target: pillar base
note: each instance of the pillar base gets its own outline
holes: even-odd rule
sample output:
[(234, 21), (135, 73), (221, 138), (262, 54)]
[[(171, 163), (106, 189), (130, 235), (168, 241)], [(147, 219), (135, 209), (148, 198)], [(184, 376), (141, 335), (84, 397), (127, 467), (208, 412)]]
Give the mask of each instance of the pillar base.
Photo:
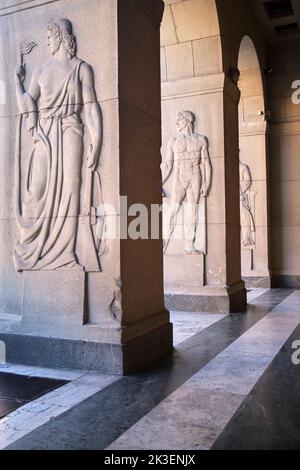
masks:
[(269, 276), (244, 276), (243, 279), (247, 288), (271, 288), (271, 277)]
[(17, 334), (0, 333), (0, 339), (6, 344), (6, 362), (50, 368), (92, 370), (104, 373), (125, 375), (138, 372), (154, 365), (158, 360), (172, 351), (172, 323), (163, 326), (125, 344), (109, 343), (71, 339), (55, 338)]
[(272, 275), (270, 279), (271, 283), (271, 288), (283, 288), (296, 289), (300, 289), (300, 275)]
[(165, 296), (165, 303), (168, 310), (196, 312), (234, 313), (238, 312), (242, 312), (246, 310), (247, 301), (246, 296), (246, 291), (244, 282), (241, 282), (227, 288), (209, 287), (203, 287), (200, 293), (167, 293)]

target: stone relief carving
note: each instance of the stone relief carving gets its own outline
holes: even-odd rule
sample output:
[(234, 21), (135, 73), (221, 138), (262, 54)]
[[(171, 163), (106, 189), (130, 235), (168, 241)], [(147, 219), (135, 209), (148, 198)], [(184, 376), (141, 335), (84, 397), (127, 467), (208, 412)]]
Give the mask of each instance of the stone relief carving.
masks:
[(113, 295), (113, 299), (109, 307), (110, 313), (112, 318), (117, 321), (121, 323), (122, 315), (122, 282), (120, 278), (119, 278), (115, 280), (115, 289)]
[(255, 248), (255, 223), (254, 219), (255, 205), (255, 195), (257, 194), (251, 191), (252, 181), (251, 173), (249, 167), (245, 164), (240, 161), (239, 165), (240, 181), (240, 203), (241, 225), (241, 240), (242, 248)]
[[(176, 219), (179, 212), (185, 202), (188, 208), (184, 217), (185, 233), (185, 254), (206, 254), (206, 199), (209, 194), (212, 178), (212, 171), (207, 138), (195, 132), (194, 127), (195, 117), (193, 113), (189, 111), (182, 111), (177, 114), (176, 123), (177, 135), (170, 138), (167, 147), (166, 155), (161, 166), (162, 172), (163, 187), (172, 174), (173, 179), (170, 197), (170, 205), (169, 209), (168, 220), (164, 222), (164, 252), (166, 253), (176, 225)], [(202, 237), (202, 245), (200, 249), (196, 246), (196, 240), (198, 225), (201, 221)]]
[[(93, 69), (88, 64), (76, 56), (77, 46), (71, 22), (67, 19), (58, 19), (47, 26), (47, 43), (51, 58), (44, 64), (33, 71), (29, 88), (25, 90), (26, 67), (23, 61), (23, 56), (31, 52), (36, 43), (30, 43), (22, 47), (20, 64), (15, 70), (15, 80), (17, 100), (21, 115), (18, 129), (16, 165), (15, 212), (20, 235), (15, 247), (14, 258), (16, 270), (73, 270), (100, 271), (99, 252), (99, 241), (95, 235), (96, 210), (93, 206), (94, 184), (100, 185), (100, 178), (97, 169), (102, 143), (102, 117), (95, 90)], [(26, 159), (22, 154), (22, 132), (25, 119), (31, 140), (31, 153)], [(85, 149), (83, 136), (87, 133), (90, 145)], [(81, 117), (83, 110), (86, 124), (84, 126)], [(83, 155), (87, 155), (86, 161), (83, 165)]]

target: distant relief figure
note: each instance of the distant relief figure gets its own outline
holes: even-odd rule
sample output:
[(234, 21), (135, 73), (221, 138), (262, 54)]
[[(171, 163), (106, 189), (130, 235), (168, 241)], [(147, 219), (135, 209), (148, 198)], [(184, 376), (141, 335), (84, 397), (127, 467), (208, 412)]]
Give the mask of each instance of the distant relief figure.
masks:
[(166, 155), (161, 167), (162, 171), (163, 186), (173, 172), (173, 183), (171, 195), (169, 219), (166, 224), (166, 231), (164, 245), (164, 252), (166, 252), (176, 225), (176, 217), (184, 201), (188, 204), (190, 210), (188, 216), (184, 221), (186, 228), (185, 232), (188, 233), (185, 244), (185, 253), (190, 254), (196, 254), (200, 253), (195, 247), (198, 219), (198, 206), (201, 198), (207, 198), (211, 186), (212, 172), (211, 163), (209, 155), (207, 138), (194, 132), (194, 125), (195, 117), (193, 113), (189, 111), (178, 112), (176, 123), (177, 135), (171, 138), (168, 143)]
[[(92, 228), (92, 209), (93, 177), (98, 164), (102, 142), (102, 117), (95, 90), (93, 70), (88, 64), (76, 57), (77, 46), (71, 23), (68, 19), (59, 19), (48, 25), (47, 34), (48, 49), (52, 57), (43, 65), (33, 71), (30, 85), (27, 92), (24, 86), (26, 70), (22, 55), (30, 52), (34, 43), (30, 43), (21, 50), (21, 64), (16, 68), (15, 77), (17, 100), (21, 115), (18, 136), (17, 148), (15, 204), (17, 223), (20, 230), (20, 236), (15, 247), (14, 258), (16, 270), (74, 270), (99, 271), (100, 267), (98, 254)], [(82, 182), (82, 168), (85, 175), (85, 182), (82, 220), (84, 225), (82, 244), (82, 261), (80, 265), (76, 251), (80, 211), (80, 198)], [(22, 121), (26, 116), (28, 130), (32, 138), (32, 149), (29, 157), (23, 161), (22, 150)], [(87, 133), (89, 144), (88, 149), (84, 148), (83, 133)], [(84, 108), (86, 127), (82, 124), (81, 115)], [(86, 161), (83, 167), (83, 157), (85, 153)]]
[(250, 170), (248, 166), (240, 161), (239, 165), (240, 177), (240, 203), (241, 225), (241, 243), (244, 248), (254, 247), (255, 243), (255, 224), (251, 206), (250, 190), (252, 185), (252, 180)]

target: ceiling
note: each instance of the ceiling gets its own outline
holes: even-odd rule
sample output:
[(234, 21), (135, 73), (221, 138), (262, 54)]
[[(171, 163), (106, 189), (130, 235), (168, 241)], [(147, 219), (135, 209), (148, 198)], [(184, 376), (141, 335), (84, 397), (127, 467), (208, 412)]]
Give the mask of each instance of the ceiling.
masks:
[(247, 6), (257, 21), (266, 39), (269, 43), (273, 43), (287, 41), (294, 39), (300, 39), (300, 0), (246, 0)]

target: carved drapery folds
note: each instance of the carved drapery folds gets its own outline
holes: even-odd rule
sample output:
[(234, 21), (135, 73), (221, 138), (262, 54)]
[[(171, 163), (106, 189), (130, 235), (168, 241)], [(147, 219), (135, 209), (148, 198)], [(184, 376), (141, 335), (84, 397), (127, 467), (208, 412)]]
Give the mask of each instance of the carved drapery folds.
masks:
[(255, 200), (256, 192), (251, 191), (252, 183), (252, 179), (250, 169), (246, 164), (239, 162), (240, 178), (240, 203), (241, 225), (241, 244), (243, 249), (255, 249), (256, 237), (255, 222), (254, 218), (255, 212)]
[[(30, 53), (35, 44), (31, 43), (21, 49), (21, 62), (16, 70), (15, 77), (17, 100), (21, 112), (17, 138), (15, 196), (15, 206), (16, 218), (19, 229), (19, 238), (15, 246), (14, 257), (16, 270), (71, 270), (100, 271), (99, 253), (101, 240), (97, 236), (96, 230), (98, 220), (95, 206), (102, 203), (100, 179), (97, 170), (102, 141), (102, 119), (94, 85), (93, 70), (88, 64), (76, 57), (77, 46), (71, 22), (66, 19), (59, 19), (48, 25), (48, 48), (52, 57), (44, 64), (33, 71), (29, 88), (25, 90), (26, 69), (23, 60), (24, 55)], [(22, 142), (25, 137), (25, 123), (31, 139), (30, 152), (24, 152)], [(89, 136), (89, 146), (85, 148), (83, 137), (85, 133)], [(81, 122), (84, 111), (86, 126)], [(98, 192), (97, 202), (93, 197)]]

